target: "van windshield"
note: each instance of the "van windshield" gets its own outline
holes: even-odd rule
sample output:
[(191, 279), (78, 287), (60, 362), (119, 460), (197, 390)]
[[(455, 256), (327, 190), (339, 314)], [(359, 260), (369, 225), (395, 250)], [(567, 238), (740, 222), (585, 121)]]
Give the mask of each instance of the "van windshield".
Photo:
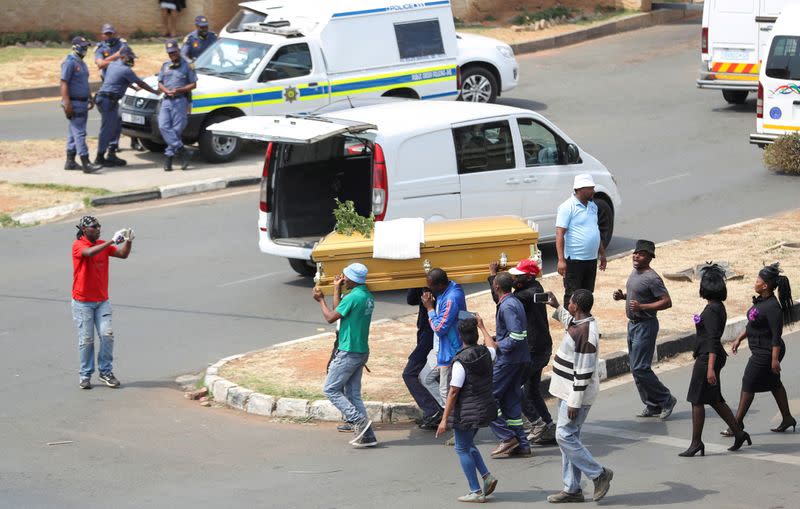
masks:
[(229, 23), (225, 30), (231, 33), (241, 32), (244, 31), (244, 25), (248, 23), (258, 23), (262, 22), (266, 19), (267, 15), (263, 13), (257, 12), (246, 8), (240, 10)]
[(195, 63), (195, 70), (198, 74), (202, 74), (225, 77), (234, 80), (243, 80), (249, 78), (272, 46), (266, 44), (222, 38), (218, 40), (198, 57)]
[(766, 75), (771, 78), (790, 80), (800, 80), (800, 58), (799, 49), (800, 37), (794, 36), (774, 36), (767, 61)]

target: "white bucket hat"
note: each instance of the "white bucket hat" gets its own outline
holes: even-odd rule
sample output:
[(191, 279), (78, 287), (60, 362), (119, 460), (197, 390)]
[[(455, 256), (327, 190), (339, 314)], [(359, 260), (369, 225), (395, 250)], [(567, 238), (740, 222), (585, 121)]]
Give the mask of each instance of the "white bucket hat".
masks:
[(590, 174), (579, 174), (575, 176), (574, 181), (573, 188), (574, 190), (589, 187), (594, 188), (595, 186), (594, 180)]

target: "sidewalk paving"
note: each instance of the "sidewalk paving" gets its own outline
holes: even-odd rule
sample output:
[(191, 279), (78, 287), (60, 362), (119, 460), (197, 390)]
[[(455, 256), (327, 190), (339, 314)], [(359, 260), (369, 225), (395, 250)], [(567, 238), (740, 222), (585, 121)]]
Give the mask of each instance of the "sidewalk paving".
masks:
[(80, 171), (64, 171), (64, 159), (49, 159), (40, 164), (30, 167), (0, 168), (0, 180), (15, 183), (50, 183), (101, 188), (117, 193), (142, 190), (215, 178), (226, 179), (248, 177), (260, 177), (264, 145), (253, 143), (246, 143), (236, 161), (225, 164), (211, 164), (203, 161), (197, 153), (187, 171), (181, 171), (179, 165), (173, 172), (165, 172), (162, 168), (164, 158), (163, 154), (150, 152), (138, 152), (128, 149), (118, 154), (128, 162), (127, 166), (104, 168), (96, 174), (85, 174)]

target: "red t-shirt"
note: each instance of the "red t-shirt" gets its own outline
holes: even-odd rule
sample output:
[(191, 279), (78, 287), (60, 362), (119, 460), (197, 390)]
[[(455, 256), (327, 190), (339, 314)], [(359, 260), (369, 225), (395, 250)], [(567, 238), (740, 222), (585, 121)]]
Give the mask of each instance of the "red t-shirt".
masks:
[(83, 236), (74, 242), (72, 248), (73, 272), (73, 284), (72, 299), (88, 302), (99, 302), (108, 300), (108, 278), (109, 256), (117, 252), (117, 247), (112, 245), (92, 257), (82, 257), (82, 250), (106, 242), (102, 240), (93, 243)]

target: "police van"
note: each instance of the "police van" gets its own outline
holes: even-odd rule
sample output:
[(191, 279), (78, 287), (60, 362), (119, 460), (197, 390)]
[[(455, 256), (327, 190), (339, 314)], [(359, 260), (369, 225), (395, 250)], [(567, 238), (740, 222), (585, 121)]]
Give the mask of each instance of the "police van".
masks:
[(757, 105), (756, 133), (750, 135), (750, 143), (762, 148), (774, 142), (779, 136), (800, 132), (800, 5), (787, 5), (775, 24), (765, 61), (760, 71)]
[(533, 111), (495, 104), (443, 101), (424, 102), (398, 99), (390, 102), (329, 112), (312, 116), (254, 116), (232, 119), (209, 127), (216, 134), (268, 142), (263, 166), (258, 213), (259, 248), (264, 253), (288, 258), (292, 269), (303, 275), (312, 276), (316, 270), (310, 255), (316, 242), (334, 228), (335, 199), (353, 201), (357, 213), (380, 221), (406, 217), (421, 217), (428, 221), (512, 214), (536, 222), (542, 242), (555, 239), (555, 217), (559, 204), (569, 197), (575, 174), (590, 173), (596, 183), (594, 200), (598, 208), (598, 224), (603, 242), (607, 245), (613, 236), (615, 214), (622, 203), (614, 177), (602, 163), (581, 149), (553, 123)]
[[(185, 143), (198, 142), (201, 154), (208, 162), (225, 162), (234, 159), (242, 144), (239, 138), (215, 135), (206, 129), (209, 125), (239, 116), (273, 114), (307, 114), (331, 103), (357, 97), (398, 97), (418, 99), (455, 99), (464, 93), (459, 82), (459, 40), (455, 31), (449, 0), (395, 4), (390, 0), (344, 0), (340, 1), (299, 0), (285, 3), (291, 7), (274, 6), (251, 17), (245, 22), (237, 15), (219, 39), (194, 62), (199, 84), (194, 92), (188, 125), (183, 134)], [(158, 151), (164, 149), (157, 123), (158, 97), (143, 91), (128, 90), (120, 110), (124, 134), (140, 138), (147, 149)], [(488, 38), (469, 40), (465, 47), (477, 56), (490, 52), (505, 65), (503, 75), (491, 76), (496, 86), (487, 93), (479, 89), (467, 99), (493, 101), (499, 93), (498, 85), (502, 79), (504, 91), (513, 88), (517, 83), (518, 67), (510, 46)], [(462, 76), (478, 87), (485, 82), (471, 74)], [(264, 2), (248, 2), (251, 7), (263, 6)]]
[(701, 40), (701, 62), (700, 77), (697, 81), (697, 86), (704, 89), (721, 90), (724, 98), (729, 104), (744, 104), (749, 93), (757, 91), (760, 66), (770, 37), (770, 32), (783, 6), (789, 4), (791, 0), (706, 0), (703, 9)]

